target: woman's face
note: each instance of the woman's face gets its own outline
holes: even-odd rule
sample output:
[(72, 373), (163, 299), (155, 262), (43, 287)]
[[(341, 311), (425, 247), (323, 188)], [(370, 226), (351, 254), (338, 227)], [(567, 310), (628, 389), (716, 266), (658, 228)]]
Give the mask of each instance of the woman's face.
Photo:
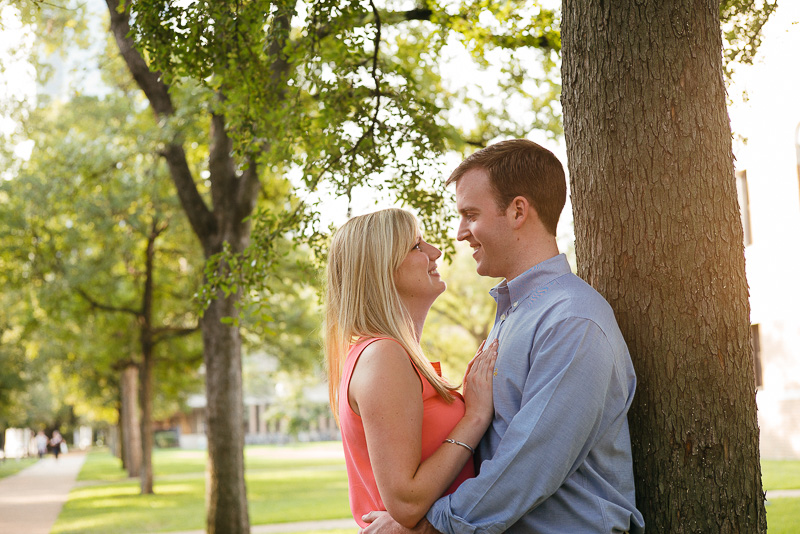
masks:
[(395, 282), (399, 295), (408, 305), (412, 302), (427, 302), (429, 306), (446, 288), (446, 284), (438, 274), (436, 260), (442, 255), (441, 251), (418, 236), (415, 244), (409, 252), (395, 273)]

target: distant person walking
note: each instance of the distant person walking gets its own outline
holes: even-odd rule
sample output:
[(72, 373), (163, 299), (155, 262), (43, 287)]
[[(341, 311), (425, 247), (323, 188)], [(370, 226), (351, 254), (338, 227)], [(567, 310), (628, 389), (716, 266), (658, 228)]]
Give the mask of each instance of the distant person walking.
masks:
[(39, 459), (43, 458), (47, 452), (47, 448), (49, 440), (43, 431), (39, 430), (35, 437), (35, 442), (37, 449)]
[(52, 436), (50, 440), (50, 444), (54, 455), (56, 460), (58, 460), (59, 455), (61, 452), (62, 445), (65, 441), (58, 430), (54, 430)]

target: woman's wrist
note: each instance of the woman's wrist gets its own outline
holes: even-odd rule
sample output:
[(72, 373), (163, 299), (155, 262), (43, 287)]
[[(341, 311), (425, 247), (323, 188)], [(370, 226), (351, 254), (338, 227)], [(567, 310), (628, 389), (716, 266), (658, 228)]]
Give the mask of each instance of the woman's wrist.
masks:
[(472, 454), (476, 453), (475, 452), (475, 449), (471, 446), (466, 443), (450, 438), (444, 439), (444, 443), (447, 443), (462, 447), (463, 448), (467, 450)]
[(462, 420), (472, 428), (480, 428), (484, 431), (488, 428), (492, 420), (492, 414), (482, 413), (477, 410), (470, 410), (468, 407)]

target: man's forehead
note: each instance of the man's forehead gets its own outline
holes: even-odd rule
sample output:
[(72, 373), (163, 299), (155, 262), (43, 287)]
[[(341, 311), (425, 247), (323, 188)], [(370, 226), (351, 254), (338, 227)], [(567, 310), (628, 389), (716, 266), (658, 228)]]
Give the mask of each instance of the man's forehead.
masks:
[(481, 202), (482, 198), (486, 196), (485, 188), (481, 184), (474, 181), (464, 181), (463, 178), (456, 183), (456, 200), (458, 208), (461, 209), (468, 207), (472, 207), (477, 208), (477, 204)]

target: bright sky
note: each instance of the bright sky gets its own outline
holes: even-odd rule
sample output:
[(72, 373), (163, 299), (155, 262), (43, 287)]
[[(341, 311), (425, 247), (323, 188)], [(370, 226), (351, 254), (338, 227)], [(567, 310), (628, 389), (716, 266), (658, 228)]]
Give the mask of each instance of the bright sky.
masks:
[[(10, 100), (19, 101), (35, 98), (35, 74), (32, 66), (26, 61), (20, 59), (16, 51), (20, 45), (30, 44), (35, 36), (30, 32), (26, 32), (15, 15), (17, 10), (11, 5), (0, 6), (0, 28), (0, 59), (4, 68), (0, 80), (0, 101), (4, 102)], [(8, 134), (14, 130), (16, 122), (5, 116), (0, 116), (0, 137)], [(20, 158), (27, 158), (30, 153), (31, 145), (27, 143), (16, 147), (15, 152)]]
[[(734, 102), (729, 111), (734, 133), (746, 136), (758, 131), (760, 135), (769, 135), (772, 131), (779, 135), (776, 125), (784, 121), (797, 121), (800, 109), (800, 1), (781, 2), (763, 29), (764, 38), (752, 66), (741, 66), (737, 69), (733, 85), (729, 90), (729, 94)], [(742, 94), (746, 90), (748, 101), (743, 101)]]

